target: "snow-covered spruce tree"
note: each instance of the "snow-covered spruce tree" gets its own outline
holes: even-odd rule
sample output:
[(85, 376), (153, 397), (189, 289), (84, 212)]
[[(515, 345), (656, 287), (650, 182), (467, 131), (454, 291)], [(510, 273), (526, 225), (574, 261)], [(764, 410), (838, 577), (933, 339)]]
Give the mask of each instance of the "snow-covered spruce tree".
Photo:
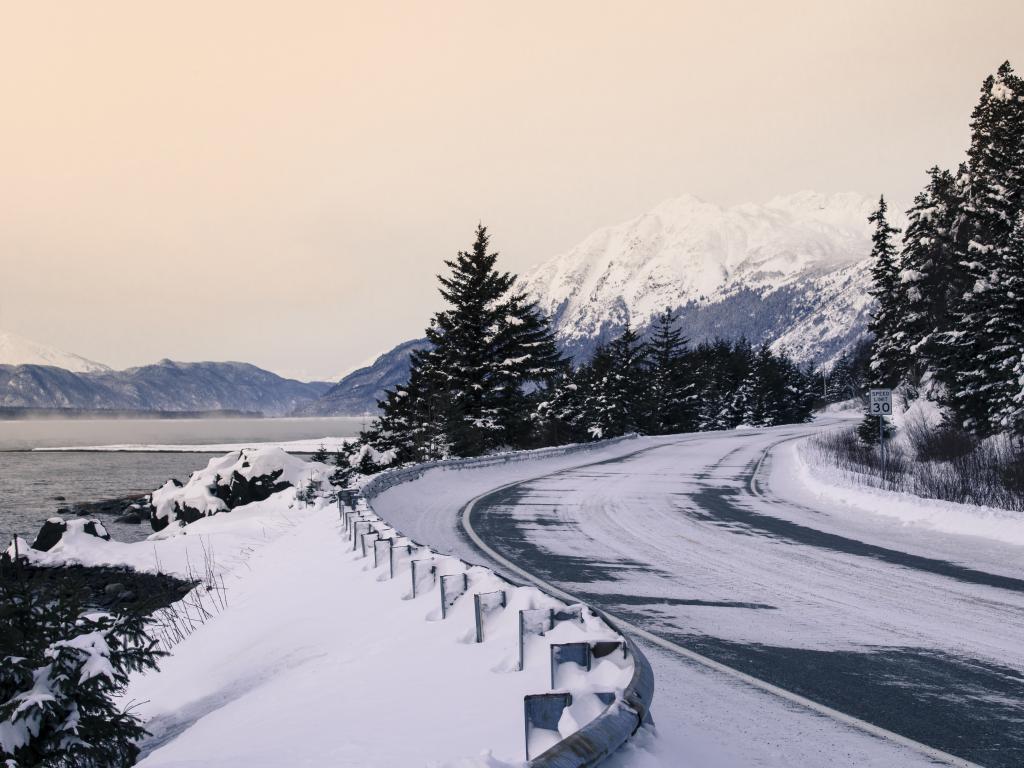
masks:
[(648, 343), (648, 398), (649, 411), (645, 419), (647, 432), (651, 434), (669, 434), (693, 431), (697, 428), (696, 400), (696, 385), (692, 377), (687, 349), (688, 341), (676, 325), (676, 315), (668, 308), (657, 318), (653, 333)]
[(435, 315), (426, 333), (430, 346), (413, 354), (409, 383), (385, 394), (378, 424), (360, 438), (381, 455), (394, 450), (393, 459), (401, 463), (453, 456), (477, 456), (503, 446), (523, 447), (532, 441), (530, 414), (533, 409), (531, 398), (542, 399), (537, 390), (548, 386), (562, 366), (547, 319), (525, 295), (514, 290), (516, 276), (496, 270), (497, 253), (491, 252), (486, 228), (478, 226), (472, 249), (444, 262), (450, 273), (439, 276), (440, 292), (449, 307)]
[(328, 453), (324, 445), (321, 443), (316, 450), (311, 456), (311, 461), (325, 463), (328, 461), (329, 457)]
[(22, 582), (7, 580), (0, 595), (5, 620), (0, 635), (4, 655), (0, 664), (0, 756), (7, 768), (119, 768), (133, 765), (139, 753), (135, 742), (146, 734), (137, 716), (117, 705), (117, 697), (124, 688), (131, 672), (154, 668), (161, 653), (146, 633), (144, 617), (136, 615), (82, 615), (76, 599), (70, 595), (42, 599)]
[(1018, 216), (1016, 224), (1010, 239), (1005, 258), (1005, 271), (1007, 278), (1006, 292), (1008, 305), (1003, 313), (1007, 316), (1017, 318), (1018, 324), (1009, 340), (1004, 367), (1012, 367), (1008, 401), (1003, 405), (999, 414), (1000, 426), (1017, 436), (1024, 436), (1024, 331), (1019, 324), (1024, 321), (1024, 210)]
[(548, 320), (524, 293), (516, 293), (506, 299), (503, 310), (497, 316), (492, 343), (493, 368), (489, 383), (492, 389), (496, 415), (506, 444), (518, 448), (535, 447), (544, 443), (534, 431), (531, 416), (538, 402), (543, 401), (559, 376), (566, 370), (567, 364), (558, 349)]
[(574, 442), (583, 442), (589, 438), (585, 408), (585, 388), (580, 383), (585, 376), (586, 365), (573, 372), (568, 367), (556, 376), (551, 384), (537, 401), (532, 414), (533, 430), (537, 442), (543, 445), (559, 445)]
[(870, 367), (874, 386), (895, 387), (899, 382), (906, 362), (900, 355), (903, 345), (903, 319), (906, 313), (905, 293), (901, 282), (899, 256), (893, 240), (899, 232), (888, 223), (887, 216), (888, 207), (883, 195), (879, 200), (878, 208), (869, 216), (869, 222), (874, 224), (872, 239), (872, 287), (870, 292), (877, 304), (867, 327), (874, 337)]
[(900, 358), (904, 360), (908, 382), (917, 387), (925, 376), (937, 374), (942, 367), (944, 342), (951, 327), (950, 309), (963, 292), (962, 270), (956, 257), (952, 236), (953, 221), (957, 211), (956, 186), (952, 174), (933, 166), (929, 171), (929, 183), (917, 196), (908, 214), (908, 224), (903, 236), (899, 278), (904, 291), (906, 306), (900, 325), (901, 335), (895, 344)]
[(775, 363), (779, 371), (778, 388), (775, 393), (774, 406), (770, 411), (770, 417), (773, 425), (784, 424), (804, 423), (811, 420), (817, 395), (817, 379), (809, 366), (801, 369), (783, 349), (775, 357)]
[(440, 377), (431, 369), (432, 359), (426, 350), (417, 350), (411, 354), (409, 378), (405, 383), (391, 390), (386, 390), (384, 399), (378, 402), (380, 411), (377, 423), (362, 432), (352, 458), (361, 473), (379, 471), (384, 466), (375, 466), (372, 456), (391, 457), (394, 463), (401, 464), (439, 459), (450, 454), (450, 447), (443, 438), (444, 419), (441, 410), (446, 403), (439, 395), (436, 389)]
[(703, 342), (693, 351), (692, 355), (698, 390), (698, 429), (702, 431), (729, 429), (739, 426), (743, 406), (737, 402), (737, 394), (743, 381), (747, 378), (753, 363), (753, 352), (749, 343), (744, 338), (734, 342), (716, 338), (713, 342)]
[(594, 438), (610, 438), (642, 430), (645, 415), (648, 411), (646, 377), (647, 346), (628, 322), (622, 332), (611, 343), (595, 352), (585, 406), (591, 425), (589, 431)]
[[(843, 352), (830, 369), (824, 372), (827, 384), (826, 401), (832, 403), (851, 399), (863, 395), (868, 387), (871, 342), (868, 337), (862, 337), (853, 347)], [(815, 378), (819, 377), (820, 373), (815, 374)]]
[[(871, 361), (869, 365), (870, 387), (894, 388), (905, 376), (907, 359), (901, 354), (906, 344), (902, 322), (906, 312), (906, 296), (900, 274), (899, 256), (892, 240), (898, 232), (887, 222), (887, 202), (882, 195), (876, 210), (867, 219), (875, 225), (872, 237), (872, 285), (870, 292), (875, 301), (875, 309), (867, 327), (873, 336)], [(861, 440), (870, 445), (879, 440), (877, 419), (867, 414), (857, 430)]]
[(790, 423), (802, 423), (810, 418), (814, 399), (811, 376), (803, 371), (783, 352), (773, 353), (768, 344), (763, 344), (754, 355), (749, 371), (734, 395), (733, 408), (741, 425), (764, 427)]
[(354, 468), (351, 462), (352, 456), (356, 453), (357, 447), (356, 441), (349, 441), (341, 445), (338, 450), (334, 453), (332, 461), (334, 468), (330, 478), (330, 481), (332, 485), (342, 488), (348, 487), (354, 474)]
[(954, 225), (954, 237), (969, 286), (955, 310), (955, 331), (951, 336), (956, 348), (952, 360), (956, 376), (950, 403), (965, 427), (981, 436), (1004, 428), (1018, 385), (1014, 370), (1022, 341), (1019, 306), (1009, 295), (1020, 261), (1011, 251), (1011, 237), (1024, 203), (1024, 85), (1007, 61), (984, 82), (980, 99), (971, 117), (972, 134), (964, 196)]

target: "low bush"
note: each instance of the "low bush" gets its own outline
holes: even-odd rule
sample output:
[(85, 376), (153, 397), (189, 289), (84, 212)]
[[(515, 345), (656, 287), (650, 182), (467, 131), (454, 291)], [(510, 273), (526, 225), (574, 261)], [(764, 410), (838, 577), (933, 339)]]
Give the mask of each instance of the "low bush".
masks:
[(995, 507), (1024, 512), (1024, 442), (1000, 435), (980, 441), (947, 424), (930, 427), (914, 422), (905, 428), (905, 440), (888, 443), (885, 448), (866, 445), (858, 438), (854, 427), (826, 433), (812, 438), (811, 446), (842, 471), (856, 475), (858, 480), (874, 487), (909, 493), (928, 498)]

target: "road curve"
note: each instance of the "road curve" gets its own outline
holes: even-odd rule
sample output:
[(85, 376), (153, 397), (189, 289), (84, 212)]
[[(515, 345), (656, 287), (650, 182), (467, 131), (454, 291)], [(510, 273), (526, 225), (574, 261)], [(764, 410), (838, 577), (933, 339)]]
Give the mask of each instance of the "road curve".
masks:
[[(761, 471), (765, 459), (781, 444), (816, 428), (795, 427), (767, 431), (686, 436), (644, 443), (639, 449), (485, 490), (464, 507), (468, 545), (517, 576), (540, 579), (547, 586), (606, 610), (640, 637), (689, 663), (705, 664), (787, 700), (913, 750), (926, 759), (956, 765), (1021, 766), (1024, 747), (1019, 725), (1024, 714), (1024, 623), (1024, 579), (963, 560), (952, 541), (948, 554), (935, 546), (919, 547), (911, 534), (859, 520), (849, 525), (832, 510), (803, 506), (777, 496)], [(400, 523), (407, 534), (417, 536), (413, 519)]]

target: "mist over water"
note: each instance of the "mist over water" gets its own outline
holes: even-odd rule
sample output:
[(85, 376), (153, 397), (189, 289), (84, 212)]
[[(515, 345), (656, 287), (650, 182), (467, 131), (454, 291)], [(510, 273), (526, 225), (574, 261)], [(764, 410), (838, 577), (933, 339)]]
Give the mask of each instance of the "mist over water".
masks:
[(361, 417), (326, 417), (322, 418), (227, 418), (193, 419), (35, 419), (0, 421), (0, 451), (19, 451), (43, 448), (95, 446), (116, 444), (173, 445), (285, 441), (333, 436), (355, 436), (371, 420)]
[[(57, 514), (57, 508), (150, 492), (173, 477), (183, 481), (222, 452), (134, 452), (80, 451), (56, 452), (32, 451), (36, 448), (111, 445), (200, 445), (218, 443), (252, 443), (355, 436), (364, 425), (364, 419), (356, 417), (337, 418), (140, 420), (48, 420), (0, 421), (0, 540), (5, 548), (14, 533), (31, 541), (44, 520)], [(152, 532), (149, 525), (114, 524), (112, 515), (99, 516), (114, 539), (126, 541), (143, 539)]]

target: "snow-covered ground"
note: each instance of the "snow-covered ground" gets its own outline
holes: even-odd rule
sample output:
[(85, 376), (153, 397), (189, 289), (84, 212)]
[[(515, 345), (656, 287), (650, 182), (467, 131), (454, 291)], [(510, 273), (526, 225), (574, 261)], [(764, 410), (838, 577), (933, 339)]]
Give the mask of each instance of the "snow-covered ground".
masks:
[[(564, 609), (566, 605), (533, 588), (512, 586), (488, 570), (442, 556), (436, 559), (437, 574), (466, 574), (468, 589), (443, 615), (436, 581), (421, 582), (413, 599), (408, 563), (399, 562), (393, 579), (388, 566), (354, 550), (333, 502), (299, 503), (294, 489), (285, 489), (268, 499), (204, 517), (182, 528), (171, 527), (144, 542), (130, 544), (99, 540), (73, 525), (60, 543), (44, 554), (18, 547), (37, 564), (125, 565), (218, 583), (222, 590), (204, 603), (214, 614), (174, 647), (157, 672), (135, 676), (123, 700), (135, 703), (153, 736), (145, 742), (141, 767), (158, 768), (257, 766), (451, 766), (459, 768), (496, 768), (521, 765), (524, 757), (523, 696), (551, 691), (550, 643), (616, 641), (622, 638), (588, 610), (559, 623), (542, 637), (527, 637), (524, 669), (519, 671), (518, 612), (524, 609)], [(595, 693), (621, 694), (632, 674), (633, 659), (613, 655), (596, 660), (589, 673), (571, 665), (559, 672), (558, 687), (573, 694), (573, 702), (559, 723), (559, 732), (534, 733), (533, 755), (576, 730), (605, 709)], [(217, 458), (192, 478), (197, 485), (245, 462), (259, 476), (281, 462), (280, 452), (271, 450)], [(476, 643), (473, 594), (505, 590), (507, 605), (486, 615), (483, 643)], [(294, 481), (303, 476), (289, 461), (284, 474)], [(190, 485), (165, 492), (194, 497)], [(416, 558), (431, 558), (428, 548), (417, 548)]]
[[(605, 457), (591, 456), (576, 471), (559, 465), (498, 467), (456, 472), (435, 471), (377, 497), (375, 509), (411, 535), (466, 557), (482, 558), (461, 532), (459, 511), (472, 497), (517, 480), (535, 479), (477, 502), (472, 523), (478, 534), (504, 556), (550, 582), (662, 637), (919, 742), (990, 765), (1016, 765), (1023, 746), (1013, 726), (1024, 713), (1024, 550), (1012, 544), (978, 536), (955, 535), (879, 513), (880, 509), (823, 499), (800, 481), (790, 441), (830, 426), (827, 420), (818, 425), (640, 440), (617, 446)], [(929, 763), (928, 757), (792, 706), (664, 652), (650, 653), (657, 681), (654, 714), (660, 736), (630, 757), (629, 765), (719, 764), (732, 765), (905, 765)]]
[[(416, 541), (468, 561), (488, 564), (461, 527), (463, 506), (477, 496), (472, 526), (488, 545), (531, 572), (667, 641), (666, 648), (640, 642), (655, 669), (654, 731), (645, 729), (607, 764), (614, 768), (666, 768), (670, 766), (907, 766), (936, 764), (920, 752), (793, 704), (671, 650), (671, 645), (693, 651), (909, 738), (988, 766), (1019, 766), (1024, 689), (1024, 549), (1002, 538), (958, 535), (878, 509), (887, 499), (821, 490), (796, 451), (800, 438), (839, 423), (826, 418), (818, 425), (628, 440), (589, 451), (469, 469), (434, 469), (373, 499), (375, 511)], [(226, 588), (228, 606), (177, 646), (158, 672), (135, 678), (125, 700), (137, 700), (153, 731), (142, 766), (417, 765), (496, 768), (522, 760), (522, 695), (549, 690), (546, 643), (530, 646), (526, 672), (515, 672), (516, 634), (502, 623), (483, 645), (473, 643), (472, 601), (459, 601), (442, 621), (436, 590), (411, 600), (406, 579), (389, 580), (352, 550), (333, 506), (303, 506), (289, 489), (264, 501), (201, 519), (170, 538), (134, 544), (103, 542), (76, 531), (49, 553), (33, 555), (39, 562), (127, 563), (144, 570), (201, 575), (210, 563)]]
[[(776, 452), (773, 484), (776, 489), (784, 489), (788, 497), (816, 505), (845, 510), (844, 517), (855, 518), (865, 515), (890, 517), (911, 530), (916, 538), (927, 532), (985, 538), (998, 543), (1024, 546), (1024, 514), (1004, 509), (933, 499), (924, 499), (916, 495), (877, 488), (834, 466), (809, 443), (792, 443)], [(879, 526), (882, 521), (872, 521)]]

